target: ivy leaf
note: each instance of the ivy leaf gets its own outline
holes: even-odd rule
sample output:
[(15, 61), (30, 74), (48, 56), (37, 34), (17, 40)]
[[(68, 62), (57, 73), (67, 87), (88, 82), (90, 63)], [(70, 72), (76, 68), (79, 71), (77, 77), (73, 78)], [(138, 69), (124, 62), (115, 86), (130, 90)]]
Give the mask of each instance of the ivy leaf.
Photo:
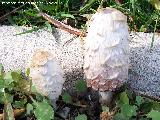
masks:
[(151, 110), (147, 115), (148, 118), (152, 118), (152, 120), (160, 120), (160, 112), (159, 112), (155, 110)]
[(27, 115), (30, 115), (33, 110), (33, 108), (32, 104), (28, 103), (26, 107), (27, 113)]
[(62, 95), (62, 97), (63, 101), (67, 103), (71, 103), (72, 101), (72, 99), (70, 95), (66, 92)]
[(37, 106), (36, 107), (34, 111), (35, 117), (39, 120), (50, 120), (54, 118), (54, 113), (53, 108), (45, 101), (41, 101), (43, 102), (39, 102), (33, 103)]
[(121, 113), (127, 117), (129, 117), (129, 118), (136, 115), (136, 112), (137, 108), (134, 104), (133, 106), (126, 104), (124, 104), (121, 108)]
[(14, 115), (14, 113), (10, 102), (6, 102), (8, 103), (5, 103), (4, 108), (4, 120), (15, 120)]
[(74, 119), (77, 120), (87, 120), (87, 116), (84, 114), (80, 115), (79, 115)]
[(87, 86), (85, 81), (83, 80), (79, 80), (77, 81), (76, 82), (76, 86), (75, 84), (76, 89), (80, 92), (83, 92), (87, 90)]

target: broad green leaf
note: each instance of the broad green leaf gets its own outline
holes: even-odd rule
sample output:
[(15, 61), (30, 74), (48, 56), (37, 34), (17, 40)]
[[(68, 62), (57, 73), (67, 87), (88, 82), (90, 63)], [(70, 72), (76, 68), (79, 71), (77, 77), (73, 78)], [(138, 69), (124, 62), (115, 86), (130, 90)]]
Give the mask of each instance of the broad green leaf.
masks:
[(14, 115), (14, 113), (12, 108), (11, 103), (7, 102), (6, 104), (5, 102), (4, 109), (4, 120), (15, 120)]
[(160, 120), (160, 112), (153, 110), (151, 110), (147, 115), (148, 118), (152, 118), (152, 120)]
[(126, 116), (125, 116), (121, 113), (117, 113), (113, 118), (113, 120), (128, 120), (130, 119), (126, 118)]
[(36, 93), (37, 91), (35, 86), (33, 84), (31, 87), (31, 92)]
[(46, 21), (45, 24), (49, 32), (52, 32), (52, 26), (48, 23), (50, 22)]
[(125, 104), (129, 105), (129, 100), (128, 96), (126, 92), (122, 92), (120, 95), (119, 103), (121, 104)]
[(121, 113), (127, 117), (131, 117), (136, 115), (137, 106), (136, 108), (136, 106), (132, 106), (127, 104), (124, 104), (121, 108)]
[(136, 96), (136, 101), (138, 106), (140, 106), (142, 102), (142, 97), (140, 96)]
[(25, 103), (26, 105), (27, 100), (24, 98), (19, 101), (15, 101), (13, 105), (14, 108), (24, 108)]
[(13, 102), (13, 94), (5, 93), (6, 97), (6, 100), (11, 103)]
[(12, 78), (13, 80), (18, 82), (21, 78), (21, 71), (13, 71), (12, 73), (11, 71)]
[(4, 80), (5, 78), (5, 85), (9, 85), (10, 84), (14, 81), (11, 74), (13, 72), (7, 72), (5, 75)]
[(66, 92), (64, 92), (62, 96), (63, 101), (67, 103), (71, 103), (72, 101), (72, 99), (70, 95)]
[(31, 114), (32, 110), (33, 112), (33, 108), (32, 104), (28, 103), (26, 107), (27, 113), (28, 115)]
[(76, 86), (75, 84), (76, 89), (80, 92), (83, 92), (87, 90), (87, 86), (85, 81), (83, 80), (79, 80), (77, 81), (76, 82)]
[(77, 120), (87, 120), (87, 116), (84, 114), (80, 115), (79, 115), (74, 119)]
[(34, 111), (35, 117), (39, 120), (49, 120), (54, 119), (54, 113), (53, 109), (48, 103), (43, 101), (44, 102), (38, 102), (34, 103), (36, 104), (36, 107)]
[(5, 101), (12, 103), (13, 101), (13, 95), (11, 94), (5, 93), (5, 97), (4, 95), (4, 91), (2, 94), (0, 91), (0, 103), (3, 104), (5, 103)]

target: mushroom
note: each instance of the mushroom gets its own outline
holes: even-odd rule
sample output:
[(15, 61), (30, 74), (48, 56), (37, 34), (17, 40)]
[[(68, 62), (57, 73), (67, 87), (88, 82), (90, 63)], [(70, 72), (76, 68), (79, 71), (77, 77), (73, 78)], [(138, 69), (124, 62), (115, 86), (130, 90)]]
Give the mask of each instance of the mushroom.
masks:
[(98, 91), (100, 96), (100, 101), (107, 104), (111, 102), (114, 91), (115, 91), (123, 85), (127, 80), (128, 76), (129, 56), (128, 57), (129, 51), (129, 34), (127, 22), (127, 17), (121, 12), (113, 8), (106, 7), (108, 8), (103, 8), (98, 10), (92, 17), (89, 22), (87, 33), (87, 35), (85, 39), (85, 43), (84, 48), (85, 48), (84, 59), (84, 71), (86, 79), (87, 85), (87, 86), (92, 88), (93, 89)]
[(47, 97), (51, 99), (51, 100), (55, 102), (58, 98), (62, 91), (63, 83), (64, 83), (63, 72), (54, 54), (51, 53), (47, 51), (43, 50), (37, 50), (33, 55), (32, 59), (29, 66), (30, 70), (30, 76), (32, 79), (32, 85), (34, 85), (37, 91), (38, 92), (45, 96), (49, 96)]

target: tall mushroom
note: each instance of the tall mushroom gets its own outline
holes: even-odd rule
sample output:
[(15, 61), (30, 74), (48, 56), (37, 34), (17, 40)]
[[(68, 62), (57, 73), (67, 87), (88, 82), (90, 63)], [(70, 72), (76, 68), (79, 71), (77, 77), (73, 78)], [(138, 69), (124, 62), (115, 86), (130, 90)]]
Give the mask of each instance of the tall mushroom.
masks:
[(128, 77), (128, 73), (129, 57), (128, 59), (129, 44), (128, 39), (129, 41), (129, 35), (127, 21), (127, 17), (121, 12), (113, 8), (111, 8), (107, 7), (107, 8), (100, 9), (94, 14), (89, 22), (88, 31), (87, 35), (85, 39), (85, 43), (84, 64), (84, 71), (86, 78), (88, 88), (89, 87), (90, 87), (95, 90), (99, 91), (101, 102), (105, 103), (109, 103), (113, 94), (113, 91), (122, 86), (125, 81), (126, 83), (126, 81)]
[(40, 94), (41, 92), (41, 94), (49, 97), (54, 103), (57, 100), (62, 91), (63, 83), (64, 83), (63, 72), (59, 64), (54, 55), (47, 51), (41, 50), (37, 50), (34, 54), (32, 58), (31, 62), (29, 66), (30, 66), (30, 76), (32, 79), (32, 83), (35, 87)]

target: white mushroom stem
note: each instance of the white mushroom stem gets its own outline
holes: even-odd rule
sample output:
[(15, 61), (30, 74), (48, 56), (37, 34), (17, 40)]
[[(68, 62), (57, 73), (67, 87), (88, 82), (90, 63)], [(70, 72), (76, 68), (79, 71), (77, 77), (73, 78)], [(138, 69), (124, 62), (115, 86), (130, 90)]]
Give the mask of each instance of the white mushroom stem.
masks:
[[(129, 45), (128, 38), (129, 40), (129, 35), (127, 23), (127, 18), (124, 14), (117, 10), (113, 8), (106, 8), (102, 9), (99, 9), (92, 17), (90, 21), (88, 29), (88, 33), (85, 39), (85, 43), (84, 64), (84, 72), (85, 74), (88, 87), (90, 87), (101, 92), (114, 91), (118, 88), (121, 87), (128, 77), (128, 68), (129, 60), (128, 53)], [(107, 99), (106, 95), (102, 94), (101, 94), (104, 99)]]
[(63, 76), (63, 72), (59, 64), (54, 55), (47, 51), (41, 50), (37, 50), (34, 54), (31, 61), (30, 66), (30, 77), (32, 78), (32, 82), (35, 87), (36, 87), (37, 91), (43, 95), (47, 96), (52, 100), (57, 100), (62, 91), (62, 89), (64, 81)]

